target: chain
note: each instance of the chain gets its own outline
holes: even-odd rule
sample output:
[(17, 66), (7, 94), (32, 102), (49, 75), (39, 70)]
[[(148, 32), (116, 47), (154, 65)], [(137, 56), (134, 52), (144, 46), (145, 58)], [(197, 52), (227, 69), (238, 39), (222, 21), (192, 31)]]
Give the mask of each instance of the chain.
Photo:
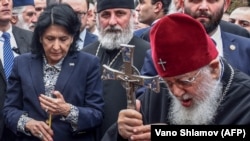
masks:
[(230, 78), (227, 85), (226, 86), (224, 91), (219, 101), (220, 104), (224, 99), (224, 97), (228, 91), (232, 83), (234, 75), (234, 71), (231, 65), (229, 64), (228, 64), (230, 68), (231, 71)]
[[(112, 60), (108, 65), (110, 67), (116, 60), (121, 53), (122, 51), (122, 49), (120, 49), (120, 50)], [(97, 49), (96, 56), (98, 56), (99, 51), (101, 47), (101, 43), (99, 43), (99, 45)]]

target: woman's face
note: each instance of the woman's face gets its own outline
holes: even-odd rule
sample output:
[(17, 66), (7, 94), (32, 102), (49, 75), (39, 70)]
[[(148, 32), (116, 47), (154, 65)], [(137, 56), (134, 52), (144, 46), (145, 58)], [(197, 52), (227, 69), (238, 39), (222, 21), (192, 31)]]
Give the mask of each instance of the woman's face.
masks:
[(54, 65), (60, 61), (60, 60), (66, 56), (69, 50), (70, 46), (73, 41), (73, 36), (68, 33), (66, 29), (62, 26), (56, 25), (51, 25), (46, 29), (44, 33), (41, 37), (41, 43), (43, 46), (45, 54), (48, 64), (53, 65)]

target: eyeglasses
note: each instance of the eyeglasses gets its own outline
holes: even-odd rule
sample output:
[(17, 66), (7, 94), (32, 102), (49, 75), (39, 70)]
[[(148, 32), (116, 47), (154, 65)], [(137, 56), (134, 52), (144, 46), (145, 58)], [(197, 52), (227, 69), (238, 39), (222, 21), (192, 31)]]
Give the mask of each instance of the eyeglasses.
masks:
[(201, 71), (201, 69), (192, 77), (187, 78), (189, 79), (179, 79), (175, 80), (175, 82), (166, 81), (167, 85), (171, 88), (174, 84), (180, 88), (187, 88), (193, 86), (193, 85), (195, 81), (199, 75)]

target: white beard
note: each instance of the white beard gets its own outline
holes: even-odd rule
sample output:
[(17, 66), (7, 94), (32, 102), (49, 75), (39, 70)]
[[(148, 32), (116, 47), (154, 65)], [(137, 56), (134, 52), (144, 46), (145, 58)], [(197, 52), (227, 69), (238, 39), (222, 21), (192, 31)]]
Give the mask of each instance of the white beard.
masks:
[[(196, 84), (194, 85), (199, 85), (197, 89), (197, 93), (200, 94), (199, 97), (193, 97), (193, 104), (191, 107), (186, 107), (182, 106), (180, 101), (170, 92), (171, 98), (172, 96), (172, 101), (170, 110), (169, 119), (171, 124), (182, 125), (203, 125), (212, 124), (214, 121), (214, 117), (216, 116), (216, 112), (220, 102), (221, 95), (222, 85), (218, 80), (214, 80), (207, 75), (204, 74), (203, 80), (200, 84)], [(192, 97), (190, 94), (184, 94), (183, 99)]]
[[(99, 39), (102, 46), (104, 48), (109, 50), (118, 49), (120, 48), (120, 44), (127, 44), (132, 39), (133, 35), (133, 19), (131, 16), (128, 26), (124, 29), (123, 29), (118, 25), (114, 27), (111, 27), (109, 26), (104, 29), (98, 24), (97, 24), (99, 32)], [(97, 23), (99, 23), (98, 17), (97, 19)]]
[(30, 28), (35, 26), (33, 25), (35, 24), (31, 23), (29, 24), (25, 22), (22, 16), (23, 15), (18, 15), (18, 23), (17, 21), (16, 26), (21, 28), (24, 29), (32, 31), (34, 31)]

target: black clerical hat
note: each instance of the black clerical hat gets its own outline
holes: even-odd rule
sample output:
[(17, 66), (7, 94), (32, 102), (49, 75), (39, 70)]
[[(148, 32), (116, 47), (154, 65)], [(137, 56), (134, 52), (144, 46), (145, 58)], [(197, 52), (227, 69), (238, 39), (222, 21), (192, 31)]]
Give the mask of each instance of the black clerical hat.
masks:
[(134, 4), (134, 0), (97, 0), (97, 11), (98, 13), (102, 11), (103, 10), (113, 8), (122, 8), (133, 9), (135, 8)]

